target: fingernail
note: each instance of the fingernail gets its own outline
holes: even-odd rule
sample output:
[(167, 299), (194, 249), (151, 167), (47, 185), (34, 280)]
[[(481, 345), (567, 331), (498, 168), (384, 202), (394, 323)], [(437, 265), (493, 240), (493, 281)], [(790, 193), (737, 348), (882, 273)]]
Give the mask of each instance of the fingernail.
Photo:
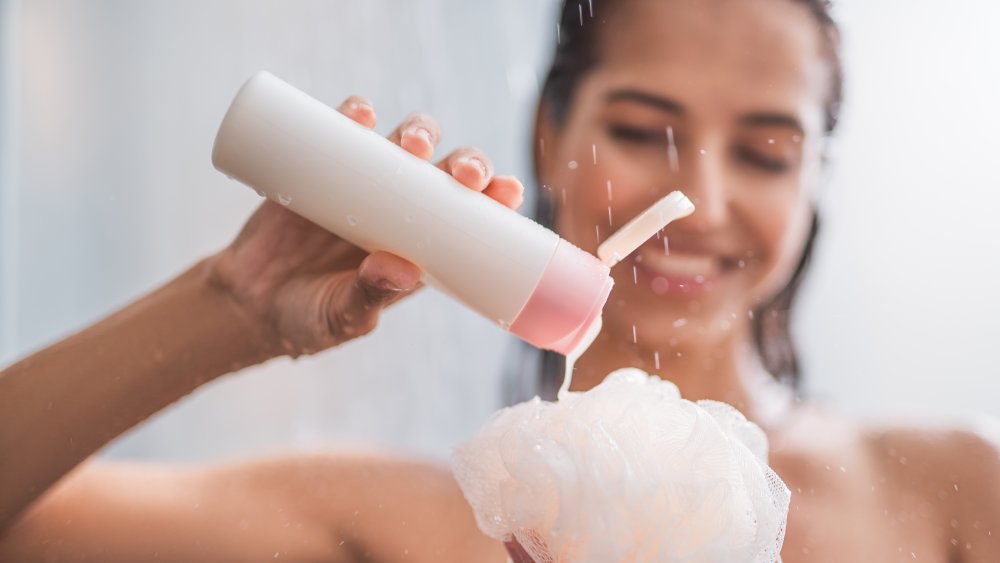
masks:
[(486, 165), (482, 160), (476, 157), (461, 157), (459, 160), (460, 163), (467, 163), (471, 164), (476, 167), (477, 167), (483, 177), (486, 177), (488, 172)]
[(362, 102), (354, 101), (349, 104), (348, 109), (352, 111), (358, 111), (363, 109), (373, 111), (373, 107), (370, 104)]
[(417, 126), (413, 126), (405, 130), (403, 134), (404, 136), (413, 135), (417, 136), (425, 140), (429, 144), (433, 144), (431, 133), (426, 128)]
[(406, 288), (398, 287), (400, 285), (386, 278), (378, 280), (375, 284), (376, 287), (383, 291), (396, 293), (406, 291)]

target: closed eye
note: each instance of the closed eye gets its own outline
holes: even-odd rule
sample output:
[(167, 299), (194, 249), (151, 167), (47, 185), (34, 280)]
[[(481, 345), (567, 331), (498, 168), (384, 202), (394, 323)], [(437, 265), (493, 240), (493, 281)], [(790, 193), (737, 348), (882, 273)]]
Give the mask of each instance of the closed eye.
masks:
[(608, 127), (608, 133), (611, 138), (620, 141), (642, 144), (654, 144), (658, 145), (667, 143), (667, 138), (665, 130), (661, 130), (651, 129), (620, 124), (613, 124)]
[(790, 167), (789, 163), (783, 159), (778, 159), (766, 156), (756, 151), (746, 147), (736, 147), (735, 154), (738, 159), (753, 166), (772, 173), (781, 173), (787, 171)]

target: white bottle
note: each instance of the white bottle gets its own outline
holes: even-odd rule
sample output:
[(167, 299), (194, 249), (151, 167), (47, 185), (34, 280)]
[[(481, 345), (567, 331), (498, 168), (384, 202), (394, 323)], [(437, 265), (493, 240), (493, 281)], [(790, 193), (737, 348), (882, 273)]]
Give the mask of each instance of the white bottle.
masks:
[(387, 251), (412, 261), (422, 269), (426, 280), (532, 345), (566, 354), (582, 340), (598, 319), (613, 285), (608, 266), (533, 221), (458, 183), (449, 175), (266, 72), (258, 72), (241, 88), (224, 118), (213, 148), (213, 164), (221, 171), (367, 251)]

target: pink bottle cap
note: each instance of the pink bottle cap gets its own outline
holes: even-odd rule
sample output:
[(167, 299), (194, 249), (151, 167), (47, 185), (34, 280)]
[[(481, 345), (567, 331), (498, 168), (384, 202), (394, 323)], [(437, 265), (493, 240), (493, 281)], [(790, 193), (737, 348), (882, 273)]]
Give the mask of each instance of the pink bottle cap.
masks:
[(608, 298), (613, 285), (609, 267), (602, 263), (594, 256), (560, 239), (534, 291), (510, 327), (510, 331), (536, 347), (567, 354), (586, 336), (587, 330), (600, 315)]

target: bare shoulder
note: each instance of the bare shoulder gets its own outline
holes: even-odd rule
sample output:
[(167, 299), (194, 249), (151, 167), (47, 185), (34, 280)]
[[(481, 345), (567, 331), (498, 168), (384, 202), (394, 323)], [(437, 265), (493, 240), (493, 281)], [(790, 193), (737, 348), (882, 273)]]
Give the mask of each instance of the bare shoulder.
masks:
[(940, 516), (943, 534), (957, 559), (964, 562), (1000, 561), (1000, 439), (1000, 421), (987, 417), (981, 417), (966, 424), (945, 426), (901, 426), (869, 428), (866, 434), (872, 456), (898, 495), (915, 499), (924, 510)]
[(841, 414), (810, 406), (802, 409), (788, 425), (772, 433), (772, 465), (793, 492), (785, 552), (790, 556), (808, 553), (812, 559), (823, 553), (868, 553), (869, 560), (896, 560), (900, 553), (927, 560), (972, 563), (1000, 561), (1000, 459), (995, 425), (987, 422), (964, 426), (898, 425), (891, 426), (863, 424)]
[(869, 426), (864, 429), (865, 442), (871, 450), (873, 458), (900, 475), (905, 475), (918, 482), (925, 480), (949, 481), (952, 489), (961, 489), (962, 482), (982, 488), (982, 486), (1000, 484), (1000, 423), (994, 419), (982, 418), (968, 424), (943, 426), (919, 425)]

